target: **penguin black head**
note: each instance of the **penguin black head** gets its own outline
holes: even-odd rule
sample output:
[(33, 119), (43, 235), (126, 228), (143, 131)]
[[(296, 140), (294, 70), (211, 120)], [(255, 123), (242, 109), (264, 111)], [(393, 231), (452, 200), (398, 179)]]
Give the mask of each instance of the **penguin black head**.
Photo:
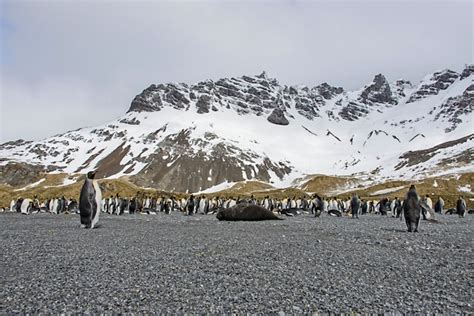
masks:
[(96, 171), (91, 171), (87, 173), (87, 179), (94, 179), (96, 174)]

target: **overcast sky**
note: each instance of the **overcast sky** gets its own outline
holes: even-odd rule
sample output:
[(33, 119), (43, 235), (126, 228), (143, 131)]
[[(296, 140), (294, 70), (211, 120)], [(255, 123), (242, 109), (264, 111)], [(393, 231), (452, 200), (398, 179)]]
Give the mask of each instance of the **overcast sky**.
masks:
[(191, 83), (203, 80), (259, 73), (263, 70), (283, 84), (305, 84), (311, 86), (324, 82), (350, 89), (356, 89), (371, 81), (376, 73), (383, 73), (390, 80), (404, 78), (416, 82), (429, 73), (446, 67), (460, 72), (466, 63), (473, 63), (473, 1), (325, 1), (181, 1), (177, 2), (139, 1), (0, 1), (0, 61), (1, 83), (0, 142), (21, 138), (35, 140), (81, 127), (101, 124), (114, 119), (126, 112), (133, 97), (152, 83), (173, 81)]

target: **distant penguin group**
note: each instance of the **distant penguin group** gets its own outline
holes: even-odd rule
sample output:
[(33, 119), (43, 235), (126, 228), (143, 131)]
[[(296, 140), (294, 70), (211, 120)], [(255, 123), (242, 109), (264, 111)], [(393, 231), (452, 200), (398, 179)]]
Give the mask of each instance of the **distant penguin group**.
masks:
[[(260, 202), (252, 196), (250, 200), (230, 199), (226, 201), (218, 198), (209, 201), (203, 196), (196, 199), (191, 195), (188, 201), (182, 199), (181, 204), (176, 208), (182, 211), (187, 211), (189, 216), (196, 213), (207, 214), (216, 214), (216, 218), (220, 221), (245, 221), (282, 220), (274, 212), (279, 211), (282, 215), (291, 216), (313, 213), (318, 218), (323, 211), (329, 215), (341, 217), (346, 210), (351, 210), (353, 218), (359, 218), (359, 211), (364, 215), (367, 211), (367, 202), (361, 201), (358, 195), (354, 194), (351, 199), (346, 202), (334, 198), (328, 202), (315, 194), (312, 201), (304, 198), (297, 199), (271, 200), (268, 196)], [(67, 211), (72, 211), (77, 214), (77, 206), (79, 210), (81, 227), (86, 228), (96, 228), (99, 220), (99, 216), (103, 208), (107, 212), (108, 204), (103, 205), (101, 189), (95, 179), (96, 171), (89, 171), (86, 176), (80, 192), (79, 203), (72, 199), (69, 204), (64, 198), (47, 200), (45, 204), (40, 205), (36, 195), (33, 200), (20, 198), (11, 201), (10, 210), (27, 215), (33, 213), (43, 212), (60, 213)], [(378, 203), (380, 215), (387, 215), (388, 210), (400, 218), (403, 212), (408, 232), (418, 232), (421, 215), (426, 220), (436, 223), (441, 223), (434, 219), (435, 212), (442, 213), (445, 202), (439, 197), (433, 212), (431, 199), (427, 196), (421, 200), (414, 185), (411, 186), (402, 205), (397, 197), (390, 205), (388, 198), (383, 199)], [(143, 202), (139, 198), (130, 200), (128, 213), (133, 214), (138, 205), (143, 205), (148, 214), (156, 214), (157, 206), (157, 200), (148, 198)], [(466, 213), (474, 213), (474, 210), (468, 210), (465, 200), (460, 196), (456, 204), (456, 208), (448, 209), (445, 214), (452, 214), (457, 213), (460, 217), (464, 217)], [(112, 202), (111, 207), (112, 213), (123, 212), (122, 203), (117, 194), (116, 198), (111, 197)], [(174, 208), (174, 197), (168, 200), (162, 199), (163, 205), (159, 208), (167, 214)], [(371, 201), (373, 210), (375, 203)], [(62, 206), (60, 212), (59, 201)], [(0, 209), (1, 213), (5, 209)]]
[(102, 196), (100, 188), (98, 184), (94, 179), (96, 171), (92, 171), (87, 173), (85, 181), (83, 185), (80, 193), (79, 204), (80, 218), (81, 222), (81, 227), (88, 228), (93, 228), (97, 225), (102, 206)]

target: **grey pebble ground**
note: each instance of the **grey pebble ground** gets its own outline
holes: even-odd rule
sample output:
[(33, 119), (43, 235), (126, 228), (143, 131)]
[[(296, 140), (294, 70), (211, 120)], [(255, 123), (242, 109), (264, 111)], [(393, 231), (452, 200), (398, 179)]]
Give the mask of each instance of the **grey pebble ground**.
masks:
[(422, 221), (419, 233), (407, 233), (404, 223), (394, 218), (367, 215), (358, 220), (331, 217), (323, 214), (319, 219), (306, 215), (279, 221), (251, 222), (220, 222), (211, 215), (186, 216), (179, 214), (101, 216), (100, 228), (92, 230), (80, 229), (78, 215), (23, 214), (0, 213), (1, 254), (0, 271), (0, 314), (23, 313), (153, 313), (253, 313), (296, 314), (320, 312), (365, 313), (371, 312), (473, 314), (473, 214), (461, 219), (456, 216), (438, 216), (443, 225)]

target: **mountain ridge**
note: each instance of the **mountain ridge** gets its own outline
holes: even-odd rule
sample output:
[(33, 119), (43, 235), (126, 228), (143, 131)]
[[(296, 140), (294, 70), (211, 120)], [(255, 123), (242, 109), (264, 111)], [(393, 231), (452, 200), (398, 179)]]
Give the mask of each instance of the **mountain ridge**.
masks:
[[(377, 74), (371, 82), (354, 91), (349, 91), (323, 83), (314, 87), (280, 85), (275, 78), (269, 78), (265, 72), (259, 75), (207, 80), (190, 85), (180, 83), (152, 84), (134, 97), (126, 114), (108, 124), (67, 132), (36, 142), (20, 140), (0, 144), (0, 168), (14, 162), (41, 166), (48, 172), (82, 173), (90, 169), (97, 169), (99, 177), (112, 178), (127, 177), (137, 185), (165, 190), (189, 192), (202, 191), (226, 182), (257, 180), (281, 187), (291, 185), (294, 180), (308, 174), (358, 175), (365, 178), (402, 179), (456, 170), (460, 172), (472, 171), (472, 167), (464, 163), (472, 154), (473, 140), (444, 147), (432, 154), (423, 164), (405, 165), (399, 168), (405, 153), (425, 149), (466, 137), (474, 132), (469, 123), (473, 119), (474, 95), (474, 65), (469, 65), (460, 73), (447, 69), (429, 74), (416, 86), (405, 80), (388, 81), (382, 74)], [(448, 157), (454, 158), (447, 166)]]

